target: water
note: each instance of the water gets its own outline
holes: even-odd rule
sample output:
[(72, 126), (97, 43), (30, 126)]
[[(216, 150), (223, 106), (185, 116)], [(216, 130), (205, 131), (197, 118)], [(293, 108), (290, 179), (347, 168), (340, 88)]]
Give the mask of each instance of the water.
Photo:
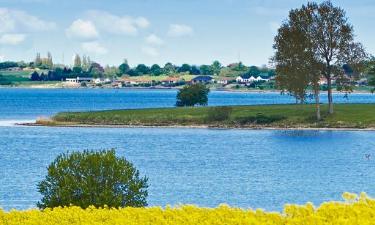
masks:
[[(175, 205), (181, 203), (212, 207), (222, 203), (245, 208), (263, 208), (267, 210), (281, 210), (283, 205), (287, 203), (301, 204), (311, 201), (317, 205), (328, 200), (340, 200), (343, 191), (358, 192), (364, 191), (375, 197), (373, 182), (375, 178), (375, 132), (367, 131), (303, 131), (192, 129), (168, 128), (71, 128), (29, 127), (11, 126), (16, 120), (31, 120), (41, 115), (47, 116), (59, 111), (92, 110), (116, 108), (173, 107), (175, 91), (167, 90), (62, 90), (0, 89), (0, 125), (0, 202), (0, 206), (7, 210), (12, 208), (23, 209), (33, 207), (40, 198), (36, 186), (46, 174), (46, 167), (59, 153), (76, 150), (117, 148), (117, 155), (124, 156), (133, 162), (143, 175), (148, 176), (150, 185), (148, 201), (149, 205)], [(212, 92), (210, 98), (210, 105), (241, 104), (288, 103), (294, 101), (290, 97), (273, 94)], [(374, 102), (372, 95), (352, 95), (347, 101), (336, 95), (334, 100), (346, 102)], [(365, 154), (371, 154), (370, 161), (365, 158)]]
[[(20, 119), (27, 120), (34, 119), (38, 117), (47, 117), (58, 112), (65, 111), (100, 110), (107, 109), (141, 108), (160, 107), (173, 107), (176, 100), (176, 90), (140, 90), (118, 89), (11, 89), (0, 89), (0, 120), (16, 120)], [(290, 96), (277, 93), (253, 93), (213, 91), (209, 96), (209, 105), (245, 105), (268, 104), (286, 104), (295, 102), (294, 98)], [(334, 101), (338, 103), (375, 103), (375, 95), (369, 94), (351, 94), (348, 98), (344, 98), (344, 94), (334, 94)], [(326, 95), (322, 93), (322, 102), (326, 102)]]

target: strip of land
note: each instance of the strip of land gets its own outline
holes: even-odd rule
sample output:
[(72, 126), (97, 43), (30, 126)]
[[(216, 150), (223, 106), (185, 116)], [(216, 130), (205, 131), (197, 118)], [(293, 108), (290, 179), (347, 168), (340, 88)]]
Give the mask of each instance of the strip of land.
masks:
[(40, 119), (33, 125), (56, 126), (76, 126), (85, 127), (89, 126), (110, 127), (198, 127), (227, 128), (290, 129), (294, 128), (299, 129), (314, 129), (318, 128), (327, 129), (375, 129), (375, 104), (335, 104), (335, 112), (332, 116), (327, 114), (328, 109), (327, 105), (322, 105), (322, 120), (317, 122), (315, 118), (315, 105), (272, 105), (250, 106), (210, 107), (159, 108), (145, 109), (119, 110), (96, 111), (86, 112), (65, 112), (59, 113), (48, 119)]

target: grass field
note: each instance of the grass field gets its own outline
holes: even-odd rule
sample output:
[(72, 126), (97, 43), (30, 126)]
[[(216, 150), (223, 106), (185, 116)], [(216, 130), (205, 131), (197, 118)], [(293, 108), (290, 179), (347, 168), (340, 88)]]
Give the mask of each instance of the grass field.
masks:
[(322, 120), (316, 123), (314, 105), (275, 105), (253, 106), (213, 107), (160, 108), (152, 109), (120, 110), (116, 110), (89, 112), (65, 112), (59, 113), (51, 118), (51, 120), (39, 120), (37, 123), (45, 125), (118, 125), (141, 126), (200, 126), (238, 128), (274, 127), (277, 128), (375, 128), (375, 104), (335, 104), (335, 112), (332, 116), (327, 114), (327, 105), (322, 105)]

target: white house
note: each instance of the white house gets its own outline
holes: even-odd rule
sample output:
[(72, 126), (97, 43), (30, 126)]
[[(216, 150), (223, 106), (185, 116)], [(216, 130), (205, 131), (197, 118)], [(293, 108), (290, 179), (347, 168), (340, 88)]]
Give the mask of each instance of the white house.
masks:
[(245, 75), (241, 76), (239, 76), (236, 78), (236, 82), (241, 83), (250, 83), (260, 81), (269, 81), (269, 79), (263, 78), (260, 76), (256, 77), (252, 76), (248, 77)]
[(65, 81), (69, 83), (78, 83), (85, 82), (89, 82), (93, 81), (93, 78), (87, 77), (78, 77), (76, 78), (66, 78), (66, 80)]

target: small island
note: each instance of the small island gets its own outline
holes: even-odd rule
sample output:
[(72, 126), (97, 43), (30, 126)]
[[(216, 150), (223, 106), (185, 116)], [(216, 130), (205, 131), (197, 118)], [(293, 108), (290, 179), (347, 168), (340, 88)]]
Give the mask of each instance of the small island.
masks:
[(303, 105), (277, 105), (243, 106), (195, 107), (167, 108), (137, 109), (82, 112), (65, 112), (59, 113), (48, 119), (38, 119), (35, 124), (28, 124), (32, 125), (57, 126), (77, 126), (119, 127), (191, 127), (214, 128), (239, 128), (262, 129), (360, 129), (375, 129), (375, 104), (335, 104), (335, 114), (328, 114), (328, 105), (322, 105), (322, 118), (318, 123), (315, 118), (315, 105), (309, 104)]

